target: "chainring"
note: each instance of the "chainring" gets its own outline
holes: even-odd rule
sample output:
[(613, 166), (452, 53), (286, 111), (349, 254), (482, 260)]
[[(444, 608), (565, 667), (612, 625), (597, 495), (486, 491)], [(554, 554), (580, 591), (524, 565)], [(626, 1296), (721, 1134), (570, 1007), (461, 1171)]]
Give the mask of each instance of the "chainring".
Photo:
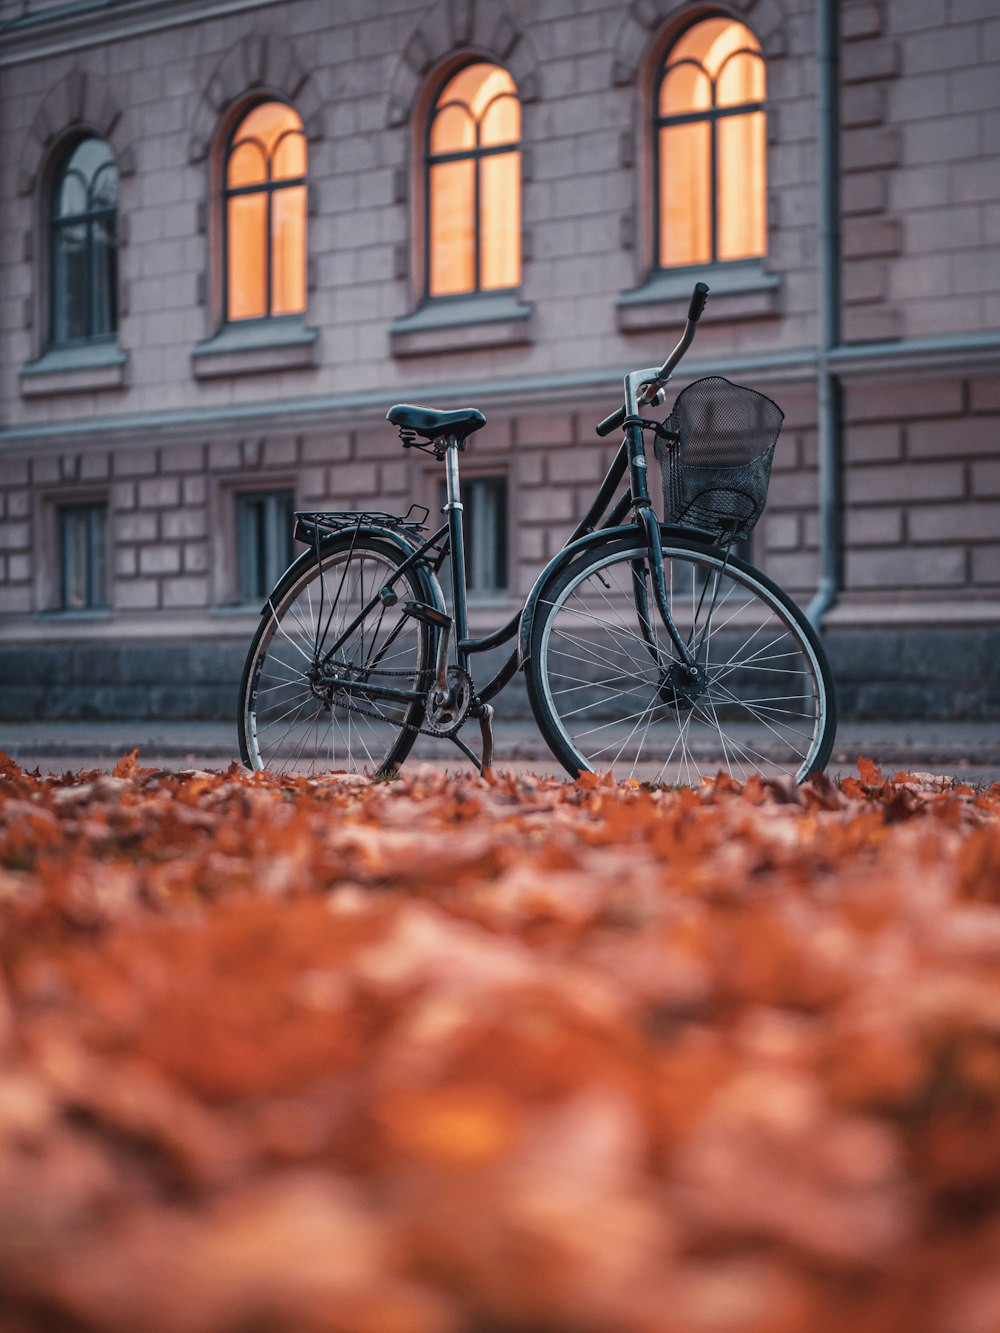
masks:
[(470, 676), (463, 668), (453, 665), (447, 668), (448, 694), (443, 693), (436, 682), (429, 691), (425, 708), (424, 729), (437, 736), (450, 737), (456, 734), (467, 718), (474, 699), (474, 687)]

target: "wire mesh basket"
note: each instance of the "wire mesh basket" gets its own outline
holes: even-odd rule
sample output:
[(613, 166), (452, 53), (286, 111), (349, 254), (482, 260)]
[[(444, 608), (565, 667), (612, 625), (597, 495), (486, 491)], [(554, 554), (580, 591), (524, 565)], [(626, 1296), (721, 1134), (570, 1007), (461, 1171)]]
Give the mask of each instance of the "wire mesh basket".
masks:
[(757, 391), (733, 383), (718, 375), (696, 380), (679, 394), (656, 440), (656, 454), (662, 470), (665, 521), (708, 529), (717, 532), (722, 540), (729, 542), (746, 538), (764, 510), (773, 455), (784, 414), (774, 402)]

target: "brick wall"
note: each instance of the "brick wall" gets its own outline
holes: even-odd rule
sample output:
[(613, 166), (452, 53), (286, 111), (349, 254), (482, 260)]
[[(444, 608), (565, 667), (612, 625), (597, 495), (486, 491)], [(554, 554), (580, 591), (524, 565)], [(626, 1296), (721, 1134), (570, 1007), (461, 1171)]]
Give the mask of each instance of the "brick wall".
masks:
[[(235, 610), (234, 498), (241, 488), (291, 488), (300, 507), (434, 507), (440, 469), (403, 451), (380, 416), (393, 399), (484, 404), (490, 421), (464, 459), (468, 475), (506, 474), (511, 490), (511, 593), (522, 595), (574, 525), (615, 446), (595, 439), (591, 428), (615, 403), (623, 369), (660, 361), (673, 337), (674, 309), (623, 332), (615, 302), (646, 277), (642, 78), (659, 34), (680, 12), (673, 0), (539, 0), (534, 6), (388, 0), (375, 11), (340, 0), (284, 0), (283, 4), (188, 8), (189, 22), (133, 33), (126, 3), (95, 43), (0, 66), (0, 542), (0, 617), (11, 641), (62, 646), (82, 671), (93, 643), (160, 645), (183, 636), (199, 645), (201, 667), (175, 662), (154, 707), (193, 708), (195, 695), (175, 691), (184, 672), (232, 671), (254, 618)], [(938, 625), (943, 612), (1000, 624), (1000, 349), (1000, 17), (992, 0), (842, 0), (841, 13), (841, 261), (843, 381), (844, 591), (830, 621), (848, 675), (877, 616)], [(754, 535), (754, 559), (804, 603), (820, 577), (815, 373), (818, 229), (815, 16), (812, 0), (735, 0), (764, 45), (768, 76), (768, 271), (780, 280), (776, 295), (757, 305), (718, 295), (703, 321), (691, 363), (764, 388), (786, 411), (767, 512)], [(459, 32), (509, 62), (523, 93), (525, 271), (520, 296), (534, 305), (530, 341), (393, 356), (391, 326), (419, 303), (411, 217), (415, 208), (413, 106)], [(317, 342), (295, 362), (234, 361), (212, 371), (193, 354), (216, 330), (211, 143), (240, 95), (261, 84), (292, 94), (309, 134), (309, 325)], [(110, 137), (121, 174), (121, 345), (128, 363), (99, 382), (57, 375), (33, 389), (21, 372), (42, 352), (45, 167), (58, 136), (82, 120)], [(60, 504), (83, 496), (108, 500), (112, 615), (105, 622), (58, 618), (56, 515)], [(100, 699), (154, 699), (120, 652)], [(901, 629), (882, 645), (897, 679), (908, 652)], [(751, 369), (770, 355), (802, 358), (796, 371)], [(497, 623), (503, 608), (472, 608), (481, 625)], [(880, 360), (866, 365), (867, 343), (881, 345)]]
[(842, 13), (842, 114), (844, 338), (849, 341), (959, 333), (1000, 326), (1000, 12), (990, 0), (911, 0), (907, 2), (848, 0)]
[[(644, 142), (637, 88), (614, 83), (611, 70), (625, 8), (615, 0), (579, 7), (548, 0), (531, 7), (483, 7), (483, 15), (509, 15), (510, 64), (529, 84), (523, 110), (525, 259), (521, 297), (535, 304), (534, 345), (442, 354), (396, 359), (390, 353), (390, 322), (414, 309), (419, 297), (408, 253), (414, 197), (408, 170), (420, 139), (413, 122), (391, 123), (390, 91), (413, 56), (407, 41), (416, 28), (447, 32), (446, 15), (464, 10), (440, 0), (432, 14), (422, 0), (391, 0), (373, 18), (365, 9), (325, 0), (287, 0), (284, 4), (130, 36), (42, 60), (13, 64), (0, 74), (0, 190), (7, 205), (0, 215), (0, 398), (7, 427), (185, 408), (212, 411), (276, 397), (341, 394), (397, 384), (404, 399), (410, 386), (661, 361), (668, 335), (662, 331), (620, 334), (614, 320), (615, 300), (642, 278), (645, 261), (623, 220), (634, 213), (636, 168)], [(309, 326), (321, 331), (314, 364), (241, 376), (195, 379), (191, 352), (216, 329), (213, 306), (211, 138), (223, 123), (227, 102), (252, 89), (255, 64), (276, 71), (295, 64), (308, 77), (296, 96), (309, 136)], [(121, 346), (129, 355), (127, 374), (118, 386), (23, 397), (20, 371), (40, 352), (45, 316), (37, 301), (44, 268), (37, 231), (49, 145), (78, 115), (105, 125), (121, 169)], [(786, 35), (768, 63), (773, 118), (769, 153), (773, 265), (782, 278), (781, 316), (705, 328), (706, 355), (793, 348), (814, 337), (814, 122), (811, 114), (812, 27), (808, 0), (768, 0), (770, 26)], [(655, 33), (643, 26), (647, 50)]]
[(967, 378), (859, 383), (849, 387), (846, 398), (846, 582), (849, 593), (891, 592), (897, 600), (914, 601), (924, 596), (968, 599), (1000, 596), (1000, 400), (995, 379)]

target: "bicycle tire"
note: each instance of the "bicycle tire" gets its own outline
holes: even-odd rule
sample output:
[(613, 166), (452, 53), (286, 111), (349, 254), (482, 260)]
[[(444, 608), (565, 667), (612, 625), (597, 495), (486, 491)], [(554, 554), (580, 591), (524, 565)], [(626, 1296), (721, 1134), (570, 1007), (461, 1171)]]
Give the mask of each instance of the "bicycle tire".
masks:
[(539, 590), (529, 634), (526, 684), (535, 719), (552, 752), (574, 778), (584, 771), (616, 770), (617, 776), (641, 776), (659, 784), (697, 783), (721, 770), (742, 781), (756, 771), (785, 773), (800, 782), (826, 765), (834, 742), (837, 718), (834, 681), (822, 643), (800, 609), (783, 590), (757, 569), (718, 550), (673, 537), (663, 537), (664, 566), (672, 612), (683, 639), (697, 650), (706, 672), (701, 692), (683, 687), (672, 664), (680, 659), (649, 595), (650, 621), (660, 661), (643, 641), (632, 582), (634, 568), (649, 582), (644, 539), (638, 534), (591, 548), (552, 576)]
[[(251, 769), (308, 773), (336, 771), (383, 777), (395, 770), (411, 750), (424, 714), (422, 700), (397, 703), (324, 687), (318, 676), (318, 662), (403, 561), (398, 547), (373, 535), (344, 533), (299, 558), (276, 585), (253, 638), (244, 668), (239, 697), (240, 743), (244, 764)], [(403, 690), (421, 690), (431, 682), (435, 634), (428, 625), (403, 613), (405, 600), (430, 601), (427, 574), (417, 565), (402, 573), (394, 586), (395, 604), (378, 603), (351, 633), (332, 664), (339, 676)]]

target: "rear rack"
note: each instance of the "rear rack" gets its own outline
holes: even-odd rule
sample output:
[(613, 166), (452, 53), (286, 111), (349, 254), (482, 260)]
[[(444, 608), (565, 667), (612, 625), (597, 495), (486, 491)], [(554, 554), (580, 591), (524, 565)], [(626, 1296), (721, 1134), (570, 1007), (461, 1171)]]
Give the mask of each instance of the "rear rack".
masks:
[(293, 534), (296, 541), (309, 545), (315, 544), (318, 539), (336, 534), (348, 529), (366, 526), (389, 528), (395, 531), (403, 531), (418, 538), (424, 533), (429, 511), (428, 507), (418, 504), (412, 504), (406, 514), (401, 516), (381, 511), (337, 511), (295, 512)]

